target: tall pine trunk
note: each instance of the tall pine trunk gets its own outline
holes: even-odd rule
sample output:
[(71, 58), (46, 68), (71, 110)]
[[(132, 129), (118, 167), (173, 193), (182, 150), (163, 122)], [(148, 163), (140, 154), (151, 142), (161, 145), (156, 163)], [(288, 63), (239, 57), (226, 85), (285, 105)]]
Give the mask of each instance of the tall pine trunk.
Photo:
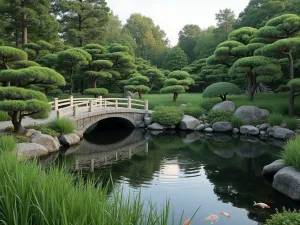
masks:
[(178, 92), (174, 92), (173, 99), (174, 103), (176, 101), (178, 96)]
[(26, 44), (28, 41), (28, 26), (27, 22), (28, 18), (27, 14), (23, 14), (22, 23), (22, 43), (23, 47), (25, 43)]
[(71, 96), (73, 93), (73, 77), (74, 69), (72, 66), (70, 76), (70, 86), (69, 95)]
[(21, 129), (22, 129), (21, 122), (22, 121), (21, 116), (19, 119), (19, 112), (15, 111), (14, 111), (11, 116), (12, 120), (12, 123), (14, 127), (14, 133), (20, 133)]
[[(294, 87), (292, 87), (290, 88), (289, 99), (289, 117), (293, 117), (294, 115), (294, 105), (295, 91)], [(290, 69), (289, 67), (290, 73), (290, 78), (291, 80), (295, 78), (294, 73), (294, 61), (291, 53), (288, 54), (289, 63)]]

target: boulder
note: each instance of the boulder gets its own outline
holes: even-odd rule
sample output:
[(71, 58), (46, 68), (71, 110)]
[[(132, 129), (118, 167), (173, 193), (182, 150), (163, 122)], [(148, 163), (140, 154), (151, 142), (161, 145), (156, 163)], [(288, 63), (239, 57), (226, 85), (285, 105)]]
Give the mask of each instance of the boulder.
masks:
[(233, 102), (229, 101), (225, 101), (223, 102), (218, 104), (213, 107), (212, 110), (228, 110), (234, 112), (236, 108), (236, 106)]
[(281, 160), (277, 160), (270, 164), (265, 166), (263, 169), (262, 174), (265, 175), (273, 175), (275, 174), (280, 170), (285, 167), (284, 160), (280, 159)]
[(272, 183), (273, 188), (289, 197), (295, 201), (300, 201), (300, 187), (299, 189), (300, 183), (300, 172), (299, 172), (293, 167), (286, 167), (277, 172), (274, 177), (273, 184)]
[(283, 139), (289, 139), (295, 136), (295, 133), (291, 130), (284, 128), (279, 128), (275, 130), (273, 136), (274, 138)]
[(184, 143), (191, 143), (196, 141), (200, 139), (200, 135), (199, 137), (194, 131), (194, 133), (190, 133), (190, 134), (183, 135), (182, 139)]
[(234, 128), (233, 130), (233, 134), (239, 134), (240, 132), (241, 131), (237, 128)]
[(26, 129), (24, 135), (25, 133), (25, 136), (30, 138), (31, 137), (36, 133), (36, 130), (34, 129)]
[(144, 123), (147, 127), (148, 126), (152, 124), (152, 118), (150, 117), (145, 117), (144, 119)]
[(266, 134), (266, 132), (262, 130), (260, 132), (260, 136), (265, 136)]
[(211, 124), (206, 122), (205, 125), (204, 123), (205, 128), (211, 128), (213, 126)]
[(154, 123), (150, 125), (149, 124), (148, 129), (153, 130), (164, 130), (164, 127), (161, 125), (157, 123)]
[(83, 137), (83, 133), (80, 131), (76, 131), (75, 133), (82, 141)]
[(267, 130), (270, 126), (270, 124), (266, 123), (259, 125), (259, 127), (258, 127), (261, 132), (263, 129), (263, 131)]
[(240, 127), (240, 132), (241, 134), (252, 135), (259, 135), (260, 132), (259, 129), (253, 126), (249, 125), (245, 125), (245, 126)]
[(14, 153), (16, 153), (18, 160), (22, 161), (23, 160), (27, 160), (42, 156), (48, 155), (49, 152), (48, 151), (44, 146), (34, 143), (22, 143), (18, 144)]
[(233, 130), (233, 127), (231, 123), (229, 122), (217, 122), (213, 124), (212, 129), (217, 132), (229, 132)]
[(205, 127), (204, 132), (209, 133), (213, 133), (215, 131), (211, 128), (206, 128)]
[(269, 114), (268, 110), (257, 108), (259, 107), (251, 106), (241, 106), (235, 111), (234, 116), (239, 118), (245, 123), (250, 123), (261, 120), (264, 120), (268, 118)]
[(70, 146), (75, 145), (80, 143), (80, 138), (75, 134), (69, 134), (65, 135), (62, 135), (59, 139), (62, 145), (66, 146)]
[(205, 127), (205, 125), (203, 124), (199, 124), (201, 125), (197, 126), (195, 130), (198, 131), (204, 131)]
[(52, 136), (44, 134), (40, 134), (32, 136), (30, 143), (35, 143), (44, 146), (51, 154), (51, 152), (55, 152), (59, 151), (60, 147), (60, 143), (57, 142)]
[(201, 125), (200, 124), (199, 120), (198, 120), (195, 118), (191, 116), (186, 115), (185, 114), (180, 122), (179, 127), (182, 130), (195, 130), (197, 126)]

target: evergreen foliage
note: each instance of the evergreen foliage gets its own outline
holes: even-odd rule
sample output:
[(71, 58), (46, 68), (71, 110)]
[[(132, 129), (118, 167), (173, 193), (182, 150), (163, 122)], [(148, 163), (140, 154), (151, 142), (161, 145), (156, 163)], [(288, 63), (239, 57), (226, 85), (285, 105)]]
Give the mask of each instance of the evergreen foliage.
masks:
[(203, 93), (203, 98), (210, 98), (219, 97), (223, 100), (221, 101), (226, 101), (227, 99), (227, 95), (238, 95), (242, 93), (240, 89), (235, 85), (231, 83), (225, 82), (217, 82), (219, 83), (215, 83), (206, 88)]

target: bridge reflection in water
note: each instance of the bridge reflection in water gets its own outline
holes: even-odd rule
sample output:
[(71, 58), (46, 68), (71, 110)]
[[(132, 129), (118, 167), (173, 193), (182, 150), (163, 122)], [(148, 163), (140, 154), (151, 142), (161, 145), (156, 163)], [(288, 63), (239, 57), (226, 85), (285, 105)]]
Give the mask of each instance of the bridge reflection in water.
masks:
[[(119, 138), (121, 137), (121, 140), (115, 141), (118, 137), (114, 136), (115, 137), (111, 136), (115, 143), (107, 143), (109, 138), (109, 132), (106, 132), (106, 135), (102, 135), (101, 136), (102, 132), (93, 131), (91, 135), (88, 134), (80, 146), (74, 147), (67, 150), (63, 155), (68, 157), (72, 156), (74, 164), (70, 167), (72, 171), (87, 171), (94, 172), (95, 169), (99, 169), (105, 166), (129, 159), (134, 155), (140, 152), (148, 153), (148, 140), (145, 139), (143, 130), (135, 129), (133, 130), (127, 130), (127, 137), (124, 137), (124, 129), (121, 131)], [(122, 138), (121, 132), (123, 134)]]

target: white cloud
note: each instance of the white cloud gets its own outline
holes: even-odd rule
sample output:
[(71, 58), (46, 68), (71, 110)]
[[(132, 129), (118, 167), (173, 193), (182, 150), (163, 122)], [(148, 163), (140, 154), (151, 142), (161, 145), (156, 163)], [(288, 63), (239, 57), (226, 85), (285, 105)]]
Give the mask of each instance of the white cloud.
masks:
[(123, 23), (125, 23), (132, 13), (140, 13), (153, 19), (155, 23), (161, 27), (166, 33), (171, 42), (172, 45), (176, 45), (178, 40), (178, 34), (184, 25), (189, 24), (198, 24), (201, 28), (205, 28), (211, 25), (216, 25), (215, 14), (221, 9), (230, 8), (235, 11), (237, 16), (246, 6), (249, 0), (184, 0), (186, 1), (180, 0), (107, 0), (109, 7), (119, 16)]

